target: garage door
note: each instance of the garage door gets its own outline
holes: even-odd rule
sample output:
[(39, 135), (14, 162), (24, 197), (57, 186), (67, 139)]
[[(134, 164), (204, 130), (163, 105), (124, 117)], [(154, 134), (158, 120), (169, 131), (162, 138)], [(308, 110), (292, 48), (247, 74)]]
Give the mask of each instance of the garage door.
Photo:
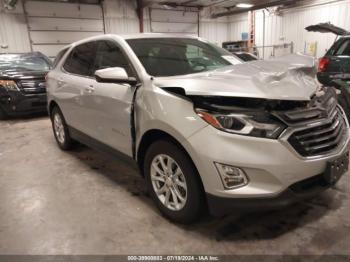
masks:
[(100, 5), (94, 5), (69, 3), (34, 1), (26, 1), (24, 6), (28, 25), (29, 36), (31, 41), (31, 46), (33, 51), (39, 51), (52, 58), (54, 58), (60, 49), (64, 46), (73, 42), (84, 38), (102, 34), (104, 33), (104, 27), (102, 9)]
[(162, 33), (172, 33), (191, 34), (198, 35), (198, 24), (199, 20), (198, 11), (190, 10), (168, 10), (152, 8), (151, 7), (150, 12), (151, 32)]

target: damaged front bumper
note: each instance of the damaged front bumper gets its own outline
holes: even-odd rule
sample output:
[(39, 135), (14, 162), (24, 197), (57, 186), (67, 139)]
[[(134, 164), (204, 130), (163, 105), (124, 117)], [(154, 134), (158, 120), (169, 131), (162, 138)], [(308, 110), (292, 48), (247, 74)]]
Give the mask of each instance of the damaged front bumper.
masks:
[[(349, 130), (346, 131), (346, 139), (334, 153), (313, 159), (307, 159), (301, 156), (292, 149), (279, 140), (275, 140), (235, 135), (216, 130), (212, 127), (208, 126), (189, 138), (190, 148), (196, 148), (190, 154), (201, 175), (204, 187), (208, 197), (209, 208), (212, 214), (217, 215), (232, 212), (234, 208), (269, 208), (279, 206), (283, 206), (316, 194), (328, 188), (330, 185), (324, 183), (322, 176), (326, 169), (327, 163), (340, 157), (349, 151)], [(225, 189), (215, 166), (215, 162), (226, 164), (243, 169), (250, 182), (245, 186), (238, 188), (229, 190)], [(307, 184), (311, 181), (316, 183), (306, 187), (306, 190), (295, 190), (298, 184)]]
[[(348, 156), (350, 136), (348, 123), (341, 107), (337, 103), (334, 89), (327, 89), (324, 94), (319, 96), (315, 95), (307, 106), (285, 111), (273, 111), (272, 113), (287, 125), (286, 130), (276, 139), (271, 139), (233, 134), (222, 131), (210, 126), (206, 127), (189, 137), (187, 147), (191, 150), (190, 154), (201, 175), (211, 213), (215, 215), (220, 215), (231, 212), (235, 208), (268, 208), (284, 206), (315, 195), (328, 188), (330, 184), (324, 175), (330, 163), (344, 156)], [(248, 181), (244, 186), (232, 189), (225, 187), (214, 163), (219, 163), (238, 168), (245, 173)]]

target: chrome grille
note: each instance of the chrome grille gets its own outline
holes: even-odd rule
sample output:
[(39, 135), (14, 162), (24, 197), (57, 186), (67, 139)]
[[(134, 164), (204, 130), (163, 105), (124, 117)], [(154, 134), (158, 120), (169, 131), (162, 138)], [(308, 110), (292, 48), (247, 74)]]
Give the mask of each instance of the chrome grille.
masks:
[(24, 93), (27, 94), (35, 94), (46, 93), (46, 84), (44, 80), (22, 80), (19, 82), (19, 86)]
[(325, 92), (323, 96), (319, 97), (314, 96), (311, 100), (306, 107), (296, 109), (284, 112), (281, 114), (279, 114), (279, 117), (290, 126), (305, 124), (309, 123), (311, 121), (316, 121), (320, 119), (324, 119), (333, 114), (337, 106), (336, 92), (333, 88), (329, 88), (324, 91)]
[(342, 109), (338, 105), (336, 91), (332, 88), (324, 88), (321, 94), (315, 95), (306, 106), (291, 110), (282, 112), (276, 112), (276, 116), (278, 117), (288, 125), (286, 138), (288, 143), (303, 157), (310, 157), (330, 154), (338, 149), (348, 137), (348, 124)]
[(311, 126), (308, 128), (295, 132), (289, 137), (288, 141), (294, 148), (298, 153), (305, 157), (329, 153), (333, 150), (338, 147), (341, 141), (343, 141), (347, 133), (346, 123), (343, 115), (340, 109), (336, 108), (330, 118), (325, 121), (322, 121), (316, 125)]

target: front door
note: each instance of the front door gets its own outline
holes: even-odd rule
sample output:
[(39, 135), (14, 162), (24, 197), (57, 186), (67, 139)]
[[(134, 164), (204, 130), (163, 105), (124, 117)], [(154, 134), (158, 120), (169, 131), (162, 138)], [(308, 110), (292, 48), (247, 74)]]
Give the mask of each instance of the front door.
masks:
[[(113, 148), (130, 156), (132, 156), (132, 144), (130, 118), (131, 118), (131, 108), (133, 96), (135, 88), (127, 84), (105, 83), (100, 83), (94, 80), (91, 93), (90, 95), (86, 95), (86, 103), (89, 104), (91, 115), (91, 124), (90, 128), (93, 128), (97, 139)], [(102, 41), (98, 41), (97, 51), (94, 68), (94, 71), (112, 67), (121, 67), (125, 69), (130, 76), (136, 76), (127, 58), (117, 44), (117, 43), (112, 40), (104, 40)]]

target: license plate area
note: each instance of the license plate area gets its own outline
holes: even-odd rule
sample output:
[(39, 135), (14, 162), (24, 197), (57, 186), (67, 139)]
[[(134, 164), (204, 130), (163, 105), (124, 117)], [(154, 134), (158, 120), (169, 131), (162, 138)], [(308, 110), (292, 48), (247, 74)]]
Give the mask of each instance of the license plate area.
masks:
[(338, 158), (334, 160), (328, 162), (326, 168), (324, 175), (324, 177), (327, 183), (331, 184), (335, 184), (341, 177), (344, 173), (348, 171), (349, 161), (349, 151)]

